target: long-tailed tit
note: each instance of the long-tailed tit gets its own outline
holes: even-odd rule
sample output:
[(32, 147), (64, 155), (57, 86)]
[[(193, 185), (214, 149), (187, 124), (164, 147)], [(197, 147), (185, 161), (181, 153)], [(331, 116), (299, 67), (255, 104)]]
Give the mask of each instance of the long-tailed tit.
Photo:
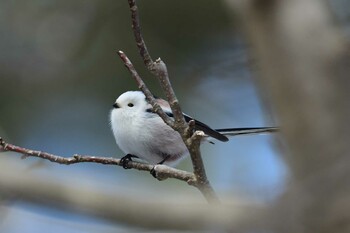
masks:
[[(128, 162), (133, 157), (142, 159), (152, 164), (165, 164), (174, 166), (182, 159), (186, 157), (189, 153), (179, 133), (166, 124), (158, 115), (152, 111), (152, 106), (147, 102), (144, 94), (140, 91), (128, 91), (119, 96), (114, 104), (110, 116), (111, 126), (117, 143), (120, 149), (127, 155), (122, 158), (124, 168), (126, 168), (125, 162)], [(199, 121), (195, 120), (195, 129), (203, 131), (208, 136), (224, 142), (229, 140), (227, 136), (233, 136), (243, 134), (249, 134), (267, 132), (273, 132), (278, 129), (274, 127), (244, 128), (214, 129)], [(170, 107), (167, 101), (160, 99), (155, 100), (168, 116), (173, 117)], [(193, 120), (190, 116), (183, 114), (186, 121)]]

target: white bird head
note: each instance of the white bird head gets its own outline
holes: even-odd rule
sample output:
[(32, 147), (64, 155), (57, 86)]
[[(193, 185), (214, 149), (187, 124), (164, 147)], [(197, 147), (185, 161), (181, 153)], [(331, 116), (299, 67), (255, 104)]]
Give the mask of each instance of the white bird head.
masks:
[(150, 106), (147, 102), (145, 96), (142, 92), (138, 91), (127, 91), (118, 97), (113, 105), (114, 109), (118, 111), (119, 110), (126, 111), (130, 113), (142, 111), (144, 111), (149, 108), (150, 108)]

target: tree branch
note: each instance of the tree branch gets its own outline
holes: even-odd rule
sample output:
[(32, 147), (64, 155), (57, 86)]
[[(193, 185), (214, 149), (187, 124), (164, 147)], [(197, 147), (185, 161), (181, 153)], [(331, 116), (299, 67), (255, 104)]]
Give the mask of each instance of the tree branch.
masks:
[(154, 97), (140, 76), (137, 72), (130, 60), (125, 54), (123, 51), (118, 51), (119, 56), (122, 60), (124, 64), (131, 74), (132, 77), (134, 78), (138, 85), (138, 87), (145, 95), (148, 102), (152, 105), (153, 109), (163, 120), (166, 124), (172, 127), (174, 127), (174, 123), (172, 119), (168, 116), (156, 102)]
[(169, 79), (167, 68), (165, 63), (159, 58), (154, 62), (151, 57), (148, 51), (141, 32), (141, 27), (139, 21), (139, 17), (138, 8), (135, 0), (128, 0), (129, 5), (131, 13), (132, 24), (132, 28), (134, 33), (135, 40), (139, 50), (139, 52), (143, 60), (146, 67), (151, 73), (157, 77), (160, 83), (162, 89), (165, 93), (168, 101), (172, 110), (176, 124), (173, 127), (179, 131), (180, 133), (184, 132), (187, 127), (187, 124), (184, 118), (182, 113), (181, 108), (175, 94)]
[(141, 29), (139, 21), (138, 10), (138, 8), (134, 0), (128, 0), (129, 5), (131, 13), (132, 24), (132, 28), (134, 33), (135, 40), (141, 56), (143, 60), (145, 65), (148, 69), (152, 71), (154, 69), (153, 65), (154, 63), (148, 51), (142, 35), (141, 33)]
[[(6, 143), (0, 136), (0, 151), (11, 151), (19, 153), (25, 156), (21, 158), (31, 157), (35, 157), (51, 161), (52, 162), (60, 164), (69, 165), (79, 163), (96, 163), (109, 165), (113, 165), (124, 166), (120, 163), (120, 159), (109, 157), (104, 157), (84, 155), (80, 155), (76, 154), (71, 157), (64, 157), (45, 152), (33, 150), (21, 147), (12, 144)], [(168, 178), (172, 178), (184, 181), (191, 185), (193, 184), (194, 176), (192, 173), (173, 168), (165, 165), (159, 166), (154, 167), (153, 165), (132, 161), (131, 161), (126, 164), (126, 167), (142, 171), (148, 171), (155, 170), (157, 174), (157, 178), (160, 180), (164, 180)]]
[(195, 132), (192, 136), (192, 137), (187, 140), (188, 147), (190, 151), (190, 154), (193, 165), (194, 175), (196, 179), (196, 186), (210, 203), (220, 203), (220, 202), (218, 197), (207, 178), (204, 165), (202, 158), (200, 149), (201, 141), (205, 135), (202, 131), (195, 131)]
[(138, 74), (130, 61), (122, 51), (118, 53), (129, 71), (138, 84), (139, 88), (143, 91), (145, 95), (152, 105), (154, 109), (165, 122), (175, 130), (178, 131), (182, 138), (190, 153), (194, 172), (195, 180), (193, 185), (197, 187), (210, 203), (218, 203), (218, 198), (208, 180), (206, 174), (200, 151), (200, 142), (204, 136), (203, 132), (198, 132), (192, 135), (194, 126), (188, 124), (185, 120), (178, 100), (172, 87), (166, 65), (159, 57), (154, 63), (148, 51), (141, 32), (141, 28), (139, 18), (138, 8), (135, 0), (128, 0), (131, 13), (132, 27), (138, 49), (146, 67), (158, 80), (162, 89), (165, 93), (175, 119), (175, 122), (169, 122), (169, 118), (164, 116), (163, 111), (155, 104), (153, 96)]

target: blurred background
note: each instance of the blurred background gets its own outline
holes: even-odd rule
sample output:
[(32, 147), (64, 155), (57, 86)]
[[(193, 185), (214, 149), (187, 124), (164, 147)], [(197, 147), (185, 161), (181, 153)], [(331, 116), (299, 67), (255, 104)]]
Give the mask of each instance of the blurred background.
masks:
[[(115, 142), (109, 124), (109, 112), (116, 98), (125, 91), (138, 89), (116, 53), (117, 50), (124, 50), (155, 95), (162, 96), (158, 83), (146, 70), (138, 54), (131, 29), (130, 14), (127, 1), (95, 0), (37, 0), (33, 1), (1, 0), (0, 5), (0, 134), (8, 143), (69, 157), (75, 153), (93, 155), (123, 157)], [(149, 0), (139, 2), (142, 29), (146, 43), (153, 58), (161, 57), (167, 64), (171, 80), (184, 111), (214, 128), (235, 127), (276, 126), (279, 122), (273, 115), (273, 107), (269, 105), (268, 94), (254, 85), (254, 62), (248, 57), (245, 43), (236, 28), (234, 17), (227, 9), (223, 1), (191, 1)], [(263, 134), (251, 136), (237, 136), (227, 143), (218, 142), (214, 145), (203, 145), (202, 150), (209, 179), (221, 198), (227, 201), (269, 202), (281, 194), (288, 179), (288, 170), (277, 148), (284, 144), (274, 135)], [(81, 164), (65, 166), (33, 158), (20, 161), (20, 155), (1, 153), (1, 163), (11, 160), (22, 165), (23, 169), (18, 171), (18, 176), (33, 173), (64, 182), (68, 180), (70, 185), (88, 184), (110, 192), (147, 200), (164, 199), (170, 201), (181, 198), (194, 197), (201, 203), (206, 202), (196, 189), (176, 180), (160, 182), (142, 172), (95, 164)], [(1, 211), (0, 231), (9, 233), (38, 232), (116, 232), (116, 228), (123, 232), (128, 226), (115, 226), (103, 221), (17, 201), (9, 203), (3, 201)], [(336, 16), (349, 34), (350, 2), (346, 0), (333, 0), (330, 4)], [(179, 165), (180, 169), (191, 170), (190, 160), (186, 159)]]

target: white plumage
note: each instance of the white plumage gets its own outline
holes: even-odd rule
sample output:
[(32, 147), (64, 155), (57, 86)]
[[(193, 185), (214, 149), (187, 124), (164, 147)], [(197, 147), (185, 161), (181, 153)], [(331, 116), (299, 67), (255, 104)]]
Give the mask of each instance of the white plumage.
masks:
[[(111, 112), (111, 125), (117, 144), (124, 153), (134, 155), (147, 161), (152, 164), (156, 164), (169, 157), (164, 163), (173, 165), (188, 154), (188, 151), (179, 134), (166, 124), (164, 122), (157, 114), (151, 112), (147, 112), (147, 109), (152, 109), (151, 105), (147, 103), (144, 94), (139, 91), (129, 91), (122, 94), (116, 101), (114, 108)], [(169, 111), (166, 106), (162, 106), (164, 109)]]

